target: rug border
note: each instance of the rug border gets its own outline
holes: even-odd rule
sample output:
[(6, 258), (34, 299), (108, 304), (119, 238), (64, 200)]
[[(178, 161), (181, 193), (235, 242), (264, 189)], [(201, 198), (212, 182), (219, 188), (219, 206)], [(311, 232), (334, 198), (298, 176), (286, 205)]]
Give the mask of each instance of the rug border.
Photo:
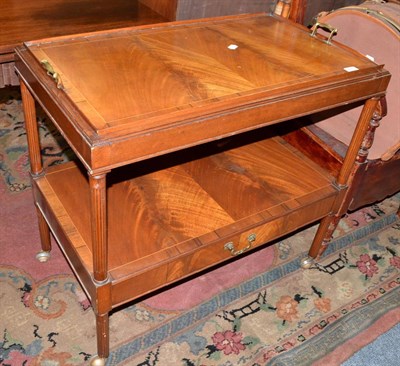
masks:
[[(396, 309), (400, 301), (400, 286), (391, 291), (374, 301), (368, 303), (368, 306), (361, 307), (355, 310), (327, 326), (322, 332), (296, 347), (281, 354), (267, 361), (266, 366), (292, 366), (290, 365), (305, 366), (314, 365), (315, 361), (320, 361), (326, 356), (335, 351), (338, 347), (343, 346), (346, 342), (364, 332), (385, 315)], [(335, 365), (339, 365), (340, 361), (336, 358)], [(400, 277), (397, 277), (397, 282), (400, 283)], [(379, 336), (378, 334), (374, 339)]]

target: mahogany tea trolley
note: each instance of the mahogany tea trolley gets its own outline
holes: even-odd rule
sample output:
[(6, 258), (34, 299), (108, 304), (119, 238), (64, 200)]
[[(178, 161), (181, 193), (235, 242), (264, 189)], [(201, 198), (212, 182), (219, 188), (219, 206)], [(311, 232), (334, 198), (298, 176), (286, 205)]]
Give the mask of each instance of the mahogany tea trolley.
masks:
[[(34, 198), (38, 213), (42, 250), (38, 258), (46, 261), (51, 248), (50, 231), (55, 238), (90, 300), (96, 315), (98, 355), (92, 359), (91, 365), (105, 365), (109, 352), (109, 312), (118, 306), (276, 239), (308, 224), (322, 220), (309, 253), (311, 258), (316, 258), (327, 244), (338, 217), (346, 211), (346, 193), (357, 159), (369, 151), (364, 139), (371, 131), (370, 122), (380, 118), (375, 108), (384, 94), (391, 76), (384, 68), (352, 50), (333, 42), (318, 27), (312, 32), (279, 16), (260, 13), (134, 27), (26, 42), (16, 49), (16, 69), (20, 78), (28, 140)], [(280, 137), (278, 127), (291, 126), (294, 118), (356, 101), (364, 101), (364, 106), (340, 172), (336, 179), (323, 167), (314, 163)], [(35, 101), (40, 104), (76, 154), (78, 160), (47, 168), (42, 165), (36, 118)], [(303, 263), (305, 267), (311, 263), (308, 257)]]

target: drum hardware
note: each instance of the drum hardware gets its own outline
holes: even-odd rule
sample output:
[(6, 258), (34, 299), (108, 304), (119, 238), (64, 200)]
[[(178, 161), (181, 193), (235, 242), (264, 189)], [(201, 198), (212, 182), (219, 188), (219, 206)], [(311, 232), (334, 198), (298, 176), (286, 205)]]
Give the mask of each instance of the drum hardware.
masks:
[(363, 12), (368, 15), (374, 15), (378, 18), (380, 18), (384, 20), (392, 26), (398, 31), (400, 32), (400, 24), (396, 22), (392, 19), (388, 17), (380, 11), (364, 7), (354, 7), (348, 6), (338, 10), (355, 10)]

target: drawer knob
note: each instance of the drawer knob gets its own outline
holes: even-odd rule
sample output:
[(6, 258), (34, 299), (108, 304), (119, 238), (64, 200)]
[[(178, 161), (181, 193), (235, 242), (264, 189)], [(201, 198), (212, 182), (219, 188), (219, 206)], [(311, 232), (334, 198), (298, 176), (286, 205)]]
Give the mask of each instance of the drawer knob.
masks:
[(230, 251), (231, 255), (233, 256), (237, 256), (244, 253), (245, 252), (251, 248), (253, 243), (256, 239), (256, 234), (250, 234), (247, 239), (248, 241), (248, 245), (244, 248), (240, 250), (235, 250), (235, 247), (233, 242), (229, 242), (224, 245), (224, 249)]

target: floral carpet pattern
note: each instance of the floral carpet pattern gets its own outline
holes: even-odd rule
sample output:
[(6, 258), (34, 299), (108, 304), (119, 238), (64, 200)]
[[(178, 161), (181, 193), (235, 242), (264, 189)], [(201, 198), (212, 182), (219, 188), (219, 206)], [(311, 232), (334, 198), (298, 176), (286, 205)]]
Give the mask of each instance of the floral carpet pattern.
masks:
[[(15, 88), (10, 88), (1, 91), (0, 100), (0, 175), (7, 185), (9, 192), (18, 192), (26, 189), (30, 187), (29, 171), (29, 160), (21, 98), (19, 91)], [(45, 166), (50, 166), (59, 163), (72, 157), (72, 153), (61, 136), (56, 130), (54, 126), (50, 123), (43, 112), (38, 112), (38, 124), (41, 141), (41, 150), (42, 154), (45, 158)]]
[[(400, 193), (376, 205), (362, 209), (343, 218), (334, 234), (334, 239), (322, 259), (308, 271), (299, 269), (300, 260), (305, 254), (317, 228), (313, 226), (275, 243), (272, 247), (258, 251), (236, 262), (203, 274), (190, 281), (115, 311), (110, 317), (111, 351), (107, 366), (264, 366), (268, 365), (307, 366), (321, 361), (338, 347), (361, 334), (383, 319), (391, 327), (400, 321), (400, 222), (396, 214), (400, 203)], [(2, 256), (0, 260), (0, 366), (88, 366), (90, 357), (96, 353), (95, 318), (89, 302), (72, 273), (63, 271), (46, 275), (46, 265), (33, 261), (24, 268)], [(8, 192), (17, 202), (29, 189), (27, 150), (24, 134), (22, 109), (18, 94), (11, 90), (6, 97), (0, 95), (0, 174)], [(38, 115), (45, 153), (45, 165), (56, 164), (68, 158), (68, 151), (44, 117)], [(235, 268), (246, 265), (248, 259), (253, 256), (266, 265), (259, 272), (243, 278), (237, 284), (224, 286), (224, 279), (236, 275)], [(186, 292), (181, 290), (183, 285), (193, 289), (194, 293), (208, 292), (217, 280), (222, 285), (220, 290), (191, 306), (165, 306), (165, 298), (173, 299), (169, 303), (184, 304)], [(21, 239), (3, 241), (0, 235), (2, 253), (11, 253)], [(37, 239), (29, 236), (27, 242), (37, 246)], [(63, 256), (54, 249), (52, 261)], [(15, 220), (14, 225), (28, 225), (26, 221)], [(324, 365), (335, 366), (341, 362), (332, 360)], [(41, 271), (43, 275), (39, 279), (32, 274)], [(35, 221), (34, 211), (32, 207), (31, 224)]]
[[(386, 313), (396, 310), (400, 301), (400, 222), (394, 212), (400, 197), (393, 197), (379, 205), (360, 211), (342, 220), (339, 236), (333, 242), (323, 260), (306, 272), (298, 268), (299, 259), (306, 249), (309, 237), (313, 235), (315, 226), (276, 244), (275, 263), (264, 272), (223, 291), (192, 308), (181, 310), (161, 309), (151, 305), (145, 300), (115, 312), (111, 317), (111, 353), (106, 365), (165, 366), (298, 365), (306, 365), (332, 351), (337, 345), (373, 323)], [(86, 365), (91, 355), (95, 353), (95, 339), (94, 316), (88, 300), (72, 274), (62, 274), (36, 281), (24, 269), (0, 264), (0, 323), (2, 336), (0, 340), (0, 365), (66, 365)], [(399, 313), (393, 319), (399, 321)]]

